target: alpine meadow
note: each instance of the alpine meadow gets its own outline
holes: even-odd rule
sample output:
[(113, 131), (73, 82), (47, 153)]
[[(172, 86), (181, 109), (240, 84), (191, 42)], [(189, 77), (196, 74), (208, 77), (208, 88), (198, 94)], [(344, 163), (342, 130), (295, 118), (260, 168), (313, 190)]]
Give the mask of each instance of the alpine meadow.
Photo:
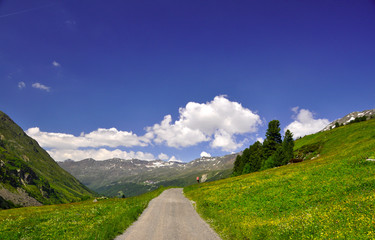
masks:
[(304, 137), (295, 141), (294, 154), (307, 157), (305, 161), (214, 182), (186, 187), (184, 191), (189, 198), (195, 201), (198, 212), (205, 218), (224, 239), (375, 239), (375, 219), (374, 215), (375, 199), (375, 162), (366, 159), (374, 159), (375, 153), (375, 118), (368, 121), (350, 124)]
[(150, 240), (189, 240), (193, 239), (224, 240), (375, 240), (375, 0), (305, 0), (248, 0), (242, 1), (202, 0), (182, 1), (160, 0), (113, 1), (91, 0), (0, 0), (0, 240)]

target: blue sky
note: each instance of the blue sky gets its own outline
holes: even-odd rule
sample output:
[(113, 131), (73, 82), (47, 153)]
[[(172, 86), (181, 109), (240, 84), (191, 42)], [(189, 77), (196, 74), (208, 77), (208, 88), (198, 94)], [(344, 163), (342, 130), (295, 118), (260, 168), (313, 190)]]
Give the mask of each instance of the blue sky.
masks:
[(293, 128), (295, 136), (315, 132), (324, 125), (351, 112), (375, 108), (375, 1), (363, 0), (265, 1), (149, 1), (43, 0), (1, 0), (0, 5), (0, 110), (6, 113), (43, 146), (57, 160), (68, 158), (80, 160), (86, 157), (101, 159), (116, 157), (173, 160), (189, 161), (199, 157), (203, 151), (213, 156), (239, 151), (263, 137), (269, 120), (280, 119), (282, 129)]

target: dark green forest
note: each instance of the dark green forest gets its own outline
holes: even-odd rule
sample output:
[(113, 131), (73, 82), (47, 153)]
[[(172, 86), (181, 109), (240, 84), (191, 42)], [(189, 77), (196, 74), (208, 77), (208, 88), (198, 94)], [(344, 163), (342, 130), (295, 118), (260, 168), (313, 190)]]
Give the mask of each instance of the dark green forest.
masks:
[(277, 120), (273, 120), (269, 122), (268, 127), (266, 134), (266, 138), (263, 143), (258, 141), (253, 144), (247, 148), (243, 151), (242, 155), (238, 155), (235, 161), (232, 175), (236, 176), (266, 169), (280, 166), (288, 164), (293, 157), (293, 151), (294, 145), (293, 134), (288, 130), (286, 131), (283, 140), (280, 131), (280, 122)]

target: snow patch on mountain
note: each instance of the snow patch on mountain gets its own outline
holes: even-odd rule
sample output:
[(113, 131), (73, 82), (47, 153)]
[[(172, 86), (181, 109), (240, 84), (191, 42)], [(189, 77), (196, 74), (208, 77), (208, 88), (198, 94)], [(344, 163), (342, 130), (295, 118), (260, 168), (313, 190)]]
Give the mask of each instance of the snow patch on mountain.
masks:
[(345, 125), (356, 119), (356, 118), (366, 116), (367, 118), (368, 119), (374, 116), (375, 116), (375, 109), (370, 109), (372, 110), (366, 110), (359, 112), (354, 112), (350, 113), (343, 117), (335, 120), (326, 126), (322, 131), (326, 131), (335, 128), (335, 124), (338, 123), (340, 126), (341, 124)]

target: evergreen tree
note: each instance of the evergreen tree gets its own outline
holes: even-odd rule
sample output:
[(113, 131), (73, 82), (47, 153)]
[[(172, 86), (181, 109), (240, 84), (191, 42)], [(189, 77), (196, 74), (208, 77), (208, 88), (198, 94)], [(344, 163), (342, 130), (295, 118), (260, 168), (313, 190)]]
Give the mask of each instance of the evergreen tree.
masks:
[(240, 155), (238, 170), (238, 175), (239, 175), (243, 174), (243, 170), (245, 166), (248, 162), (249, 161), (250, 153), (248, 148), (246, 148), (243, 152), (241, 156)]
[(293, 152), (294, 144), (293, 135), (288, 129), (285, 133), (284, 139), (283, 141), (280, 132), (280, 122), (277, 120), (273, 120), (268, 124), (268, 128), (266, 134), (266, 138), (263, 144), (258, 141), (243, 151), (242, 155), (237, 156), (234, 165), (233, 172), (232, 176), (237, 176), (243, 174), (245, 174), (288, 164), (293, 157)]
[(288, 129), (285, 133), (284, 139), (282, 145), (284, 153), (284, 160), (280, 163), (283, 165), (285, 165), (289, 163), (289, 162), (293, 157), (293, 152), (294, 144), (293, 135), (291, 131), (289, 130)]
[(282, 142), (282, 138), (280, 132), (280, 122), (277, 120), (273, 120), (269, 122), (268, 127), (266, 134), (266, 138), (263, 144), (263, 159), (264, 161), (268, 159), (277, 149), (281, 144)]
[(243, 170), (243, 174), (259, 171), (261, 167), (262, 159), (262, 144), (258, 141), (249, 147), (249, 157), (248, 161), (245, 165), (244, 169)]
[(281, 166), (283, 161), (285, 158), (285, 154), (282, 146), (278, 146), (278, 147), (274, 153), (268, 158), (264, 161), (262, 168), (262, 170), (275, 167)]
[(270, 157), (265, 160), (264, 165), (262, 168), (263, 169), (271, 168), (280, 166), (288, 164), (289, 162), (293, 157), (293, 152), (294, 144), (293, 135), (288, 129), (285, 134), (284, 139), (282, 142), (282, 144), (278, 146), (276, 150)]
[(238, 154), (234, 163), (233, 171), (232, 175), (235, 176), (241, 175), (242, 171), (242, 169), (240, 174), (241, 162), (241, 156), (239, 155)]

